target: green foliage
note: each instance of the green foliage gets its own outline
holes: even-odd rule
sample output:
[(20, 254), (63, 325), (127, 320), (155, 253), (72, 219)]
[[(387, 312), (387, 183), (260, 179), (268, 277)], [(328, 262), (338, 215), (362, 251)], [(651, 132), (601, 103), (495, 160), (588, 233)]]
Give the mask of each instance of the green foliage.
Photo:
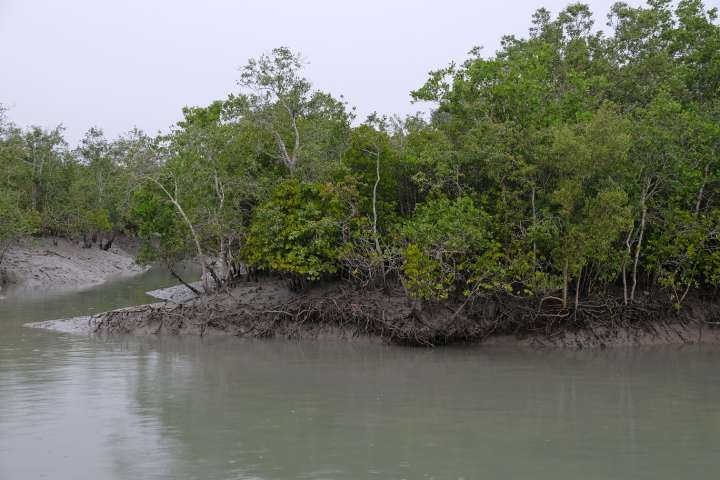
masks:
[(247, 92), (238, 97), (231, 96), (230, 100), (235, 104), (236, 113), (253, 124), (264, 141), (266, 150), (290, 172), (300, 172), (306, 178), (314, 181), (327, 179), (333, 173), (336, 162), (344, 150), (349, 133), (352, 114), (348, 113), (344, 102), (337, 100), (327, 93), (313, 90), (311, 82), (302, 75), (304, 63), (302, 56), (286, 47), (278, 47), (256, 59), (250, 59), (242, 69), (238, 84)]
[(494, 240), (490, 227), (491, 223), (489, 215), (475, 206), (473, 200), (467, 197), (461, 197), (455, 200), (444, 198), (429, 201), (419, 206), (415, 215), (402, 227), (402, 233), (408, 244), (402, 269), (405, 285), (409, 293), (416, 298), (426, 300), (439, 300), (446, 299), (459, 287), (472, 283), (480, 283), (479, 287), (488, 288), (498, 288), (504, 283), (506, 273), (502, 267), (503, 259), (500, 244)]
[(178, 218), (172, 206), (151, 186), (148, 185), (134, 192), (132, 203), (133, 207), (129, 214), (135, 223), (137, 229), (136, 233), (141, 241), (141, 246), (138, 256), (138, 262), (146, 264), (157, 262), (169, 265), (173, 265), (187, 258), (192, 258), (192, 251), (187, 230)]
[(318, 280), (322, 275), (337, 273), (339, 266), (339, 250), (342, 244), (344, 227), (349, 218), (346, 206), (335, 188), (330, 184), (301, 183), (296, 180), (287, 180), (279, 185), (272, 195), (270, 200), (256, 209), (243, 250), (243, 255), (249, 265), (261, 269), (272, 270), (301, 277), (310, 280)]
[(699, 286), (716, 287), (720, 286), (720, 246), (717, 241), (717, 233), (720, 226), (720, 211), (715, 210), (706, 214), (694, 214), (677, 209), (666, 212), (663, 225), (650, 241), (648, 257), (649, 268), (657, 274), (659, 284), (671, 289), (674, 302), (681, 305), (690, 289)]
[(314, 89), (303, 73), (305, 63), (300, 54), (282, 46), (247, 62), (239, 76), (240, 92), (206, 106), (183, 108), (183, 118), (169, 134), (151, 138), (137, 132), (109, 141), (98, 128), (91, 129), (75, 150), (67, 147), (61, 129), (17, 128), (0, 108), (0, 193), (3, 239), (14, 239), (33, 231), (76, 238), (110, 237), (121, 231), (139, 236), (143, 243), (141, 260), (173, 263), (196, 258), (206, 271), (218, 263), (224, 280), (230, 280), (250, 267), (310, 281), (332, 276), (352, 279), (364, 286), (390, 287), (400, 280), (412, 297), (429, 302), (496, 294), (561, 297), (564, 305), (596, 295), (619, 294), (630, 304), (639, 290), (666, 289), (678, 305), (694, 290), (714, 291), (720, 282), (720, 29), (716, 9), (706, 9), (701, 0), (654, 0), (641, 7), (617, 2), (610, 11), (608, 32), (597, 30), (588, 6), (573, 3), (553, 17), (545, 8), (536, 11), (527, 37), (504, 36), (498, 51), (489, 56), (474, 48), (467, 61), (436, 70), (412, 97), (434, 103), (430, 118), (371, 115), (360, 125), (352, 127), (353, 114), (342, 99)]
[(455, 285), (455, 278), (453, 272), (447, 271), (443, 267), (441, 261), (432, 258), (422, 251), (420, 247), (414, 244), (409, 244), (404, 255), (405, 259), (402, 268), (406, 287), (411, 296), (417, 299), (435, 301), (448, 299), (450, 293)]
[(36, 232), (38, 225), (37, 214), (23, 212), (18, 206), (17, 199), (7, 192), (0, 191), (0, 262), (2, 261), (2, 257), (5, 250), (12, 242)]

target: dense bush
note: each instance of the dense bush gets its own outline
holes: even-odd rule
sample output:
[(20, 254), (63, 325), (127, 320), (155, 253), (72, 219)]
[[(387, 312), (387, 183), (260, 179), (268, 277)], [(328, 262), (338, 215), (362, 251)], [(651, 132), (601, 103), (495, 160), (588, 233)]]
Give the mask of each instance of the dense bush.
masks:
[(309, 280), (316, 280), (324, 275), (337, 273), (339, 266), (339, 255), (338, 251), (342, 244), (344, 227), (348, 219), (347, 207), (331, 184), (305, 183), (292, 179), (280, 184), (267, 202), (260, 205), (255, 211), (243, 249), (243, 255), (249, 265), (255, 267), (303, 277)]
[(402, 228), (402, 233), (408, 244), (404, 255), (405, 259), (402, 269), (404, 282), (410, 294), (417, 298), (427, 300), (436, 300), (447, 299), (457, 286), (464, 292), (473, 280), (485, 278), (487, 282), (503, 282), (501, 245), (494, 240), (491, 228), (491, 218), (487, 213), (475, 206), (473, 200), (468, 197), (461, 197), (454, 200), (444, 198), (431, 200), (419, 206), (416, 213)]

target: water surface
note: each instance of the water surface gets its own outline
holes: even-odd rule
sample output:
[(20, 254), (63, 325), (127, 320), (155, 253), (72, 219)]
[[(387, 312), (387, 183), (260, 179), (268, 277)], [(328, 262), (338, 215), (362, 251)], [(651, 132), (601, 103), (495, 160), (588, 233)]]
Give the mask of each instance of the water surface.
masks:
[(173, 283), (165, 274), (152, 271), (136, 279), (119, 281), (81, 293), (0, 300), (0, 480), (23, 480), (45, 478), (62, 480), (103, 479), (494, 479), (712, 479), (720, 477), (720, 348), (705, 346), (608, 350), (587, 352), (539, 352), (472, 347), (429, 350), (363, 345), (245, 341), (231, 338), (93, 338), (24, 328), (23, 323), (84, 314), (151, 300), (142, 292)]

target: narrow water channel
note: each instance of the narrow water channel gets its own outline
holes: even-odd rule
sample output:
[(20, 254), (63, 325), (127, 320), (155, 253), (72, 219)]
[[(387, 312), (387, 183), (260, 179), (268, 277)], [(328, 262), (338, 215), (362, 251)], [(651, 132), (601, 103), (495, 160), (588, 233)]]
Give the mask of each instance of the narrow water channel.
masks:
[(232, 338), (95, 338), (24, 328), (23, 323), (84, 314), (150, 300), (142, 292), (173, 283), (164, 273), (150, 272), (141, 277), (112, 283), (82, 293), (12, 297), (0, 301), (0, 480), (270, 479), (608, 479), (720, 479), (720, 348), (704, 346), (576, 352), (501, 350), (472, 347), (426, 350), (364, 345), (244, 341)]

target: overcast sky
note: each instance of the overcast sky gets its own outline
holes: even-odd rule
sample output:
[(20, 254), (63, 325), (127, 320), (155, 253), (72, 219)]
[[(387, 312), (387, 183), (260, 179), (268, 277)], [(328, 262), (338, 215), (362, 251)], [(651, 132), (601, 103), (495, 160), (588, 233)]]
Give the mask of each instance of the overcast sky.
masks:
[[(179, 119), (181, 106), (204, 105), (237, 90), (238, 68), (249, 59), (280, 45), (300, 51), (310, 61), (306, 72), (316, 87), (345, 97), (363, 119), (370, 112), (407, 114), (426, 107), (410, 104), (409, 92), (423, 84), (428, 71), (445, 65), (452, 60), (463, 60), (472, 46), (481, 45), (487, 55), (495, 51), (503, 34), (526, 35), (532, 12), (543, 5), (555, 14), (567, 4), (568, 0), (513, 0), (484, 2), (477, 0), (366, 0), (349, 2), (334, 0), (235, 0), (0, 0), (0, 102), (10, 109), (9, 116), (16, 124), (51, 126), (64, 123), (69, 141), (75, 143), (90, 126), (100, 126), (111, 137), (137, 126), (151, 133), (166, 129)], [(604, 26), (611, 0), (589, 0), (598, 24)], [(717, 5), (720, 0), (706, 0), (707, 5)]]

